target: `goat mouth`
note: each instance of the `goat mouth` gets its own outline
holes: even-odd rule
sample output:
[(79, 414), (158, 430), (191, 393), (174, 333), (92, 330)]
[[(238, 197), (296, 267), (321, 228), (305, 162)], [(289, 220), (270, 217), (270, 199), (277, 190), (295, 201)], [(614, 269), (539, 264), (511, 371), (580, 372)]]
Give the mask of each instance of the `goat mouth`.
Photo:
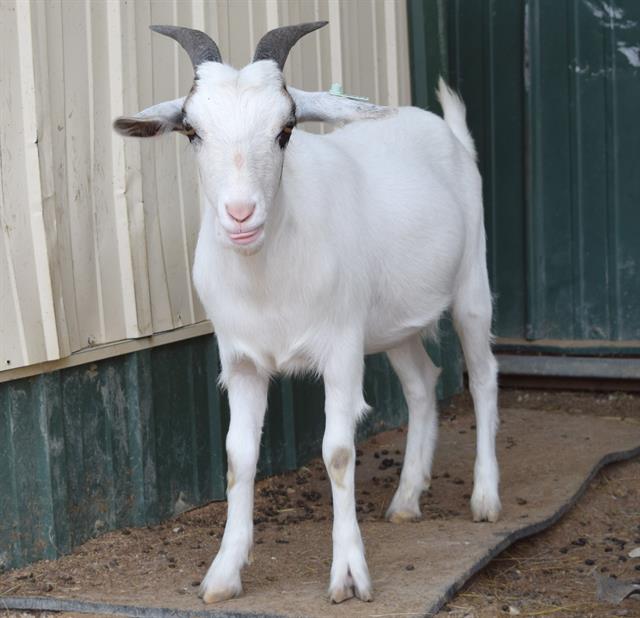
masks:
[(246, 245), (251, 243), (257, 239), (263, 230), (263, 226), (262, 225), (252, 230), (235, 233), (228, 233), (230, 240), (235, 244), (242, 245)]

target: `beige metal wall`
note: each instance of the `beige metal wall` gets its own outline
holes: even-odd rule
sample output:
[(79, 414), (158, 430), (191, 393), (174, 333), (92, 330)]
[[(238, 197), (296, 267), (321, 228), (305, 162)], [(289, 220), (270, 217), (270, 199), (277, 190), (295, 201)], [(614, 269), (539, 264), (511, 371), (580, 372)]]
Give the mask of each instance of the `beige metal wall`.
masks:
[(37, 364), (67, 357), (83, 359), (87, 348), (103, 357), (123, 350), (113, 342), (141, 338), (186, 327), (171, 336), (189, 336), (210, 328), (191, 284), (190, 270), (200, 217), (197, 177), (187, 141), (176, 136), (144, 141), (122, 139), (110, 130), (113, 118), (186, 93), (192, 81), (192, 70), (186, 54), (173, 41), (149, 32), (148, 24), (179, 24), (206, 30), (218, 43), (226, 61), (238, 67), (249, 62), (257, 38), (268, 29), (284, 24), (328, 18), (331, 26), (302, 40), (290, 54), (286, 71), (288, 83), (308, 90), (327, 89), (333, 81), (343, 83), (347, 91), (386, 104), (408, 104), (410, 97), (405, 0), (33, 0), (0, 0), (0, 381), (25, 374), (17, 368), (31, 365), (30, 373), (58, 366)]

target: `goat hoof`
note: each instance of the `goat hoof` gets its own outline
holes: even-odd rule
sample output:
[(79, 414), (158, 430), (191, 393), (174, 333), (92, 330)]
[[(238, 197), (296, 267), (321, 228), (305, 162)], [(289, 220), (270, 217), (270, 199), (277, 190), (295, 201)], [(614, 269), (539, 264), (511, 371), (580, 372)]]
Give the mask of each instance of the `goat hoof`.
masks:
[(198, 596), (207, 604), (220, 602), (242, 595), (242, 585), (239, 573), (236, 577), (230, 578), (226, 578), (223, 580), (210, 576), (205, 577), (200, 587)]
[(363, 589), (355, 588), (355, 594), (358, 599), (364, 602), (369, 602), (373, 601), (373, 597), (372, 592), (370, 587)]
[(474, 490), (471, 500), (471, 508), (474, 522), (481, 522), (486, 521), (494, 523), (499, 519), (501, 509), (501, 505), (499, 497), (496, 493), (492, 492), (478, 491)]
[(341, 603), (355, 596), (353, 585), (346, 585), (330, 592), (330, 599), (332, 603), (337, 604)]
[(353, 564), (358, 568), (353, 570), (350, 566), (342, 577), (332, 578), (332, 582), (329, 588), (329, 595), (331, 602), (337, 604), (354, 597), (366, 602), (373, 600), (370, 580), (364, 559), (362, 556), (362, 564)]
[(364, 602), (369, 602), (373, 600), (372, 593), (370, 587), (359, 588), (354, 585), (346, 585), (330, 592), (330, 599), (332, 603), (337, 604), (352, 598), (355, 597)]
[(242, 588), (238, 589), (232, 588), (227, 588), (223, 589), (201, 590), (199, 594), (200, 598), (202, 598), (203, 602), (207, 604), (215, 603), (225, 601), (238, 596), (242, 593)]
[(422, 519), (422, 515), (420, 511), (416, 511), (408, 509), (400, 510), (391, 510), (391, 507), (386, 513), (386, 519), (390, 522), (396, 524), (421, 521)]

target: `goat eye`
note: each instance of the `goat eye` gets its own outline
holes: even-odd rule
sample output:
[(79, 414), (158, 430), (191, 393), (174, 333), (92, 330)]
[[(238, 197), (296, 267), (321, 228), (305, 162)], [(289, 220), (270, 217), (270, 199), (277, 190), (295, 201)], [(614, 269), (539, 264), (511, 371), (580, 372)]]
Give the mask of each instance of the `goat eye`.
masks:
[(293, 129), (295, 125), (293, 123), (289, 123), (284, 126), (282, 130), (277, 137), (277, 141), (281, 149), (285, 148), (291, 136)]
[(199, 137), (195, 130), (188, 122), (184, 121), (183, 124), (183, 128), (182, 133), (187, 136), (190, 142), (194, 142), (192, 141), (197, 138), (199, 139)]

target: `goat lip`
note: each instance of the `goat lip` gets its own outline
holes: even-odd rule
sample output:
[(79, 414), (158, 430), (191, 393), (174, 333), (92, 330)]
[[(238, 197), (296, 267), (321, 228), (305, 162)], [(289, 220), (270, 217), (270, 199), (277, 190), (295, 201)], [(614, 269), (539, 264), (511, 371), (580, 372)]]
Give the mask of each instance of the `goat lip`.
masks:
[(259, 235), (262, 230), (263, 226), (258, 227), (253, 229), (253, 230), (241, 232), (233, 233), (228, 233), (229, 238), (236, 244), (248, 244), (255, 240)]

